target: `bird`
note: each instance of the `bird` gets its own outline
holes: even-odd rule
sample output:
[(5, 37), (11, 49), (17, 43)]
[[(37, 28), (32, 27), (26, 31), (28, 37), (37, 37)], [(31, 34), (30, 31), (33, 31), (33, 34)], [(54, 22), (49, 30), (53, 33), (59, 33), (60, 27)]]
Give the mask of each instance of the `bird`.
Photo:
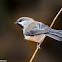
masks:
[(38, 43), (40, 43), (45, 36), (51, 37), (52, 38), (58, 41), (62, 41), (62, 30), (56, 30), (51, 28), (47, 25), (44, 24), (44, 23), (36, 21), (32, 18), (28, 17), (21, 17), (14, 23), (20, 26), (21, 27), (23, 31), (24, 39), (32, 41), (37, 42), (37, 46), (40, 50), (40, 46), (39, 48)]

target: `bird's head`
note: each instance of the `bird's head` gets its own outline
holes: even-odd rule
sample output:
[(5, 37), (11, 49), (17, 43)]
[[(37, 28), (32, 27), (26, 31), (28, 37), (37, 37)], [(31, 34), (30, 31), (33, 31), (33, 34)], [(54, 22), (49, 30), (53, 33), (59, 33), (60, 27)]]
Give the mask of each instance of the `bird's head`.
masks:
[(17, 24), (22, 27), (22, 29), (28, 25), (32, 22), (33, 22), (35, 21), (31, 18), (27, 17), (22, 17), (18, 19), (17, 22), (14, 23)]

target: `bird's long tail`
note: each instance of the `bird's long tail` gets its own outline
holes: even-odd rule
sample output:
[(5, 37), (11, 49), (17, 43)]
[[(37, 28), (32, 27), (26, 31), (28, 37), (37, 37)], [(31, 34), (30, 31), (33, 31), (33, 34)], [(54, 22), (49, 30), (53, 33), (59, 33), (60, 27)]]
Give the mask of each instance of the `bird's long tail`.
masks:
[(58, 30), (52, 29), (46, 34), (45, 35), (50, 37), (56, 40), (61, 41), (62, 41), (62, 30)]

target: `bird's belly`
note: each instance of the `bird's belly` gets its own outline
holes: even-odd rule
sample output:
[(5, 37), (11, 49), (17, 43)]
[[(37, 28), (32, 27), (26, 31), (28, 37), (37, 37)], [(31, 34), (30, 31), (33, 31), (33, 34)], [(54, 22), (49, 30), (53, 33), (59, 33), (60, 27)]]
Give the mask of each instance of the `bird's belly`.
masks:
[(46, 35), (42, 34), (41, 35), (29, 36), (25, 36), (25, 39), (28, 40), (40, 43), (41, 41), (45, 36)]
[(24, 36), (24, 39), (29, 40), (30, 36)]

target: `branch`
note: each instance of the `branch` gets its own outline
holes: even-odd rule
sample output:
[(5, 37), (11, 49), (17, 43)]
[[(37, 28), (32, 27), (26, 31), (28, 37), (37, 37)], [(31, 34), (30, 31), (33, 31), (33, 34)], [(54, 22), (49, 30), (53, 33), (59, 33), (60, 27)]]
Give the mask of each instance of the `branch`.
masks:
[[(53, 20), (50, 26), (51, 29), (52, 27), (54, 24), (54, 23), (58, 17), (62, 10), (62, 7), (60, 10)], [(32, 62), (39, 48), (38, 47), (36, 49), (29, 62)], [(46, 36), (45, 36), (42, 41), (39, 45), (40, 48), (41, 43), (44, 41), (44, 40)], [(42, 33), (42, 35), (43, 35), (43, 34)]]

